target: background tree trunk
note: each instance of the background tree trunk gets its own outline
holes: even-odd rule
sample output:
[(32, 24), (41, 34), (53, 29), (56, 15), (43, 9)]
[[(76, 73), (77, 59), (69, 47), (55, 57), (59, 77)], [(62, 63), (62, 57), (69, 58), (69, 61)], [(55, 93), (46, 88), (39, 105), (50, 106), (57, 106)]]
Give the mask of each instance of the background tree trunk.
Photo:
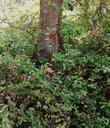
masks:
[(51, 57), (52, 54), (58, 51), (59, 47), (60, 35), (59, 33), (60, 29), (60, 24), (61, 20), (62, 12), (61, 6), (63, 2), (63, 0), (40, 0), (40, 25), (41, 33), (42, 33), (40, 37), (40, 39), (38, 45), (39, 54), (40, 56), (48, 58)]

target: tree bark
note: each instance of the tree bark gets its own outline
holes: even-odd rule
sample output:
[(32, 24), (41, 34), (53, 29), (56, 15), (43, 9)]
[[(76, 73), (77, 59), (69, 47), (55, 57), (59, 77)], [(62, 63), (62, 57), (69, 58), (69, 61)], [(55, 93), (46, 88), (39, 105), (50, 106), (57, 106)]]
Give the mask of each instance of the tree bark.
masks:
[(52, 54), (58, 51), (60, 43), (60, 27), (62, 12), (61, 6), (63, 2), (63, 0), (40, 0), (40, 26), (41, 34), (38, 45), (38, 52), (39, 56), (47, 58), (49, 58), (53, 55)]

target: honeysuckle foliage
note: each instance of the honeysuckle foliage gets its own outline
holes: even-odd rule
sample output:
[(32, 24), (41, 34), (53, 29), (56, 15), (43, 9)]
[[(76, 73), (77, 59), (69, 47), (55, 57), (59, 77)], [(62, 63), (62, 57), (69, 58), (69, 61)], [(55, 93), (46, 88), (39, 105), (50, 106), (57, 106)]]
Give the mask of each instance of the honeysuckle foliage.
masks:
[[(63, 12), (61, 30), (60, 29), (63, 45), (63, 50), (53, 54), (52, 58), (53, 66), (46, 61), (36, 56), (36, 43), (41, 33), (38, 28), (39, 24), (39, 0), (0, 0), (0, 128), (68, 128), (110, 128), (110, 17), (110, 0), (63, 0)], [(68, 3), (72, 3), (74, 7), (73, 11), (68, 10)]]

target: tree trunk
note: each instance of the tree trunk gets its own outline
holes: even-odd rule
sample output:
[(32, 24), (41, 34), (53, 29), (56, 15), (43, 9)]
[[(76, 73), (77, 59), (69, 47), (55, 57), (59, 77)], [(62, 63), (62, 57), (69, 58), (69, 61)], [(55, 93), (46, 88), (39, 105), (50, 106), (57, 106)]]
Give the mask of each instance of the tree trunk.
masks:
[(61, 6), (63, 2), (63, 0), (40, 0), (40, 26), (41, 34), (38, 45), (38, 52), (39, 56), (44, 57), (49, 59), (52, 55), (54, 53), (58, 51), (60, 43), (59, 40), (60, 42), (60, 35), (59, 30), (60, 32), (60, 27), (62, 12)]

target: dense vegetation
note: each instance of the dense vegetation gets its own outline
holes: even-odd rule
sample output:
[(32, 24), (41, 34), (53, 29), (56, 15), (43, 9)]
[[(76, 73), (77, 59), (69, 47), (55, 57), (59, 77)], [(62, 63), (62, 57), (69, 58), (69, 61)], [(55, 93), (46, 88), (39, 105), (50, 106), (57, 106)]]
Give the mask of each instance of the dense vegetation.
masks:
[[(65, 0), (63, 9), (64, 9), (63, 13), (61, 30), (61, 34), (63, 45), (63, 51), (62, 49), (57, 53), (53, 54), (52, 61), (55, 66), (51, 68), (47, 60), (40, 58), (36, 55), (36, 47), (37, 39), (40, 33), (38, 27), (38, 17), (39, 13), (36, 13), (39, 6), (36, 1), (25, 2), (20, 4), (21, 3), (13, 3), (15, 8), (11, 8), (16, 12), (7, 16), (8, 8), (6, 13), (5, 10), (5, 15), (1, 15), (0, 46), (0, 128), (67, 128), (110, 128), (110, 17), (110, 2), (105, 0), (105, 4), (100, 13), (99, 4), (101, 0), (80, 0), (74, 3), (74, 11), (67, 11), (67, 4), (69, 1)], [(10, 1), (7, 1), (7, 7), (11, 6)], [(94, 27), (94, 20), (96, 25)], [(1, 10), (3, 11), (4, 5)], [(52, 78), (51, 82), (48, 81)], [(14, 19), (11, 17), (15, 16)]]

